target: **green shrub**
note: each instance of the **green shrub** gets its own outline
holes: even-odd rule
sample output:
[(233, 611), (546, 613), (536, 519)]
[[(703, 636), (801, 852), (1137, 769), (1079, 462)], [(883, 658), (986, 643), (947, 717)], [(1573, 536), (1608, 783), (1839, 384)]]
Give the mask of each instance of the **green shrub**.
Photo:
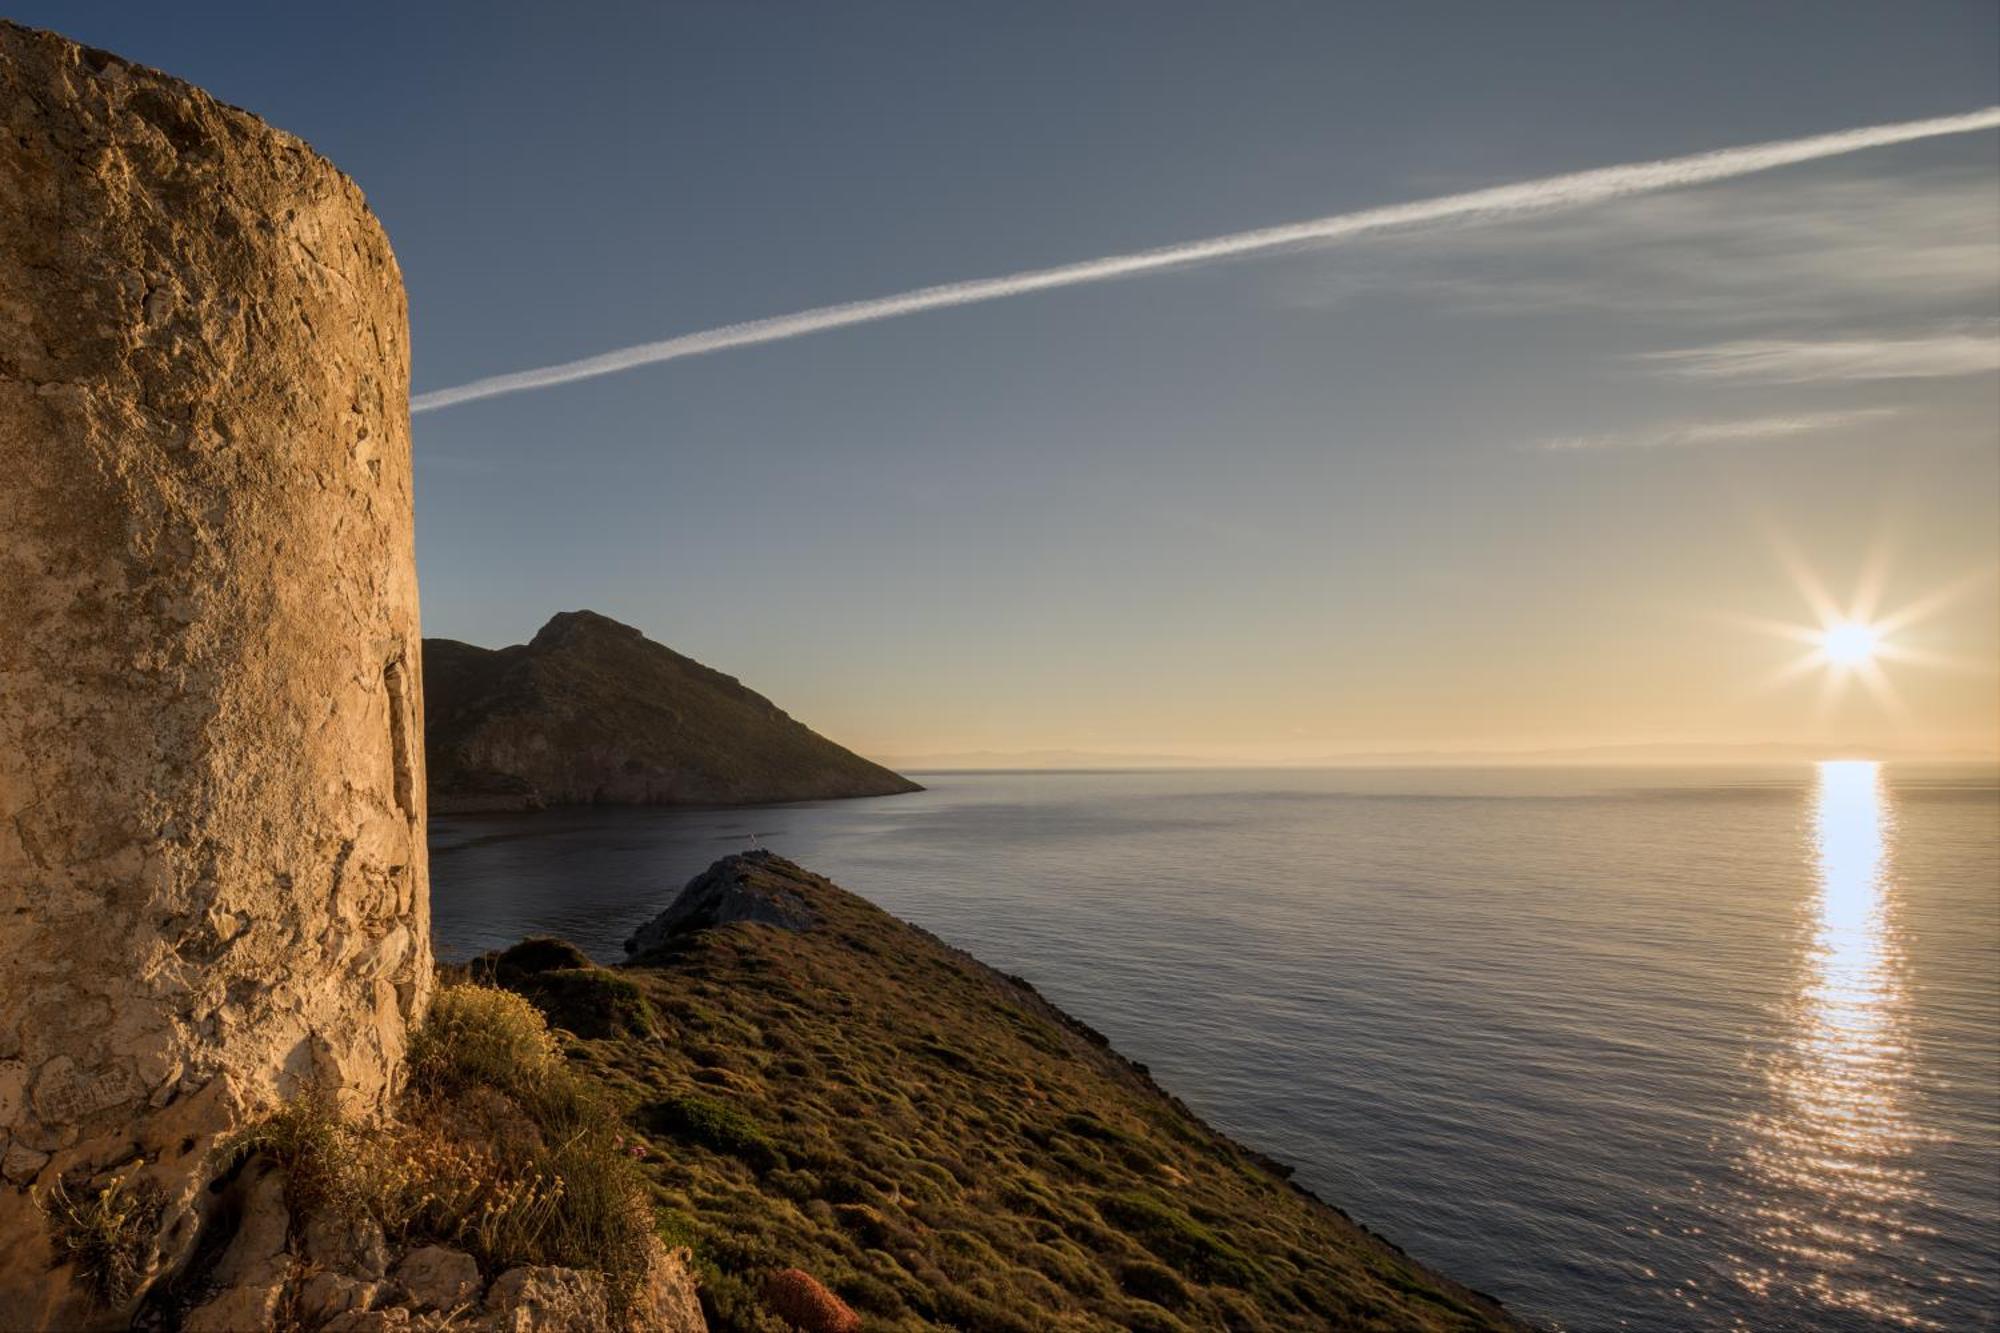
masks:
[(1131, 1193), (1101, 1198), (1097, 1208), (1106, 1221), (1126, 1232), (1160, 1259), (1198, 1282), (1243, 1286), (1254, 1277), (1248, 1259), (1185, 1214), (1149, 1195)]
[(487, 953), (466, 966), (463, 973), (476, 985), (501, 988), (524, 996), (539, 1008), (550, 1023), (587, 1040), (654, 1034), (655, 1018), (639, 987), (627, 977), (596, 965), (575, 945), (555, 937), (532, 937), (498, 953)]
[(835, 1292), (857, 1309), (885, 1317), (897, 1317), (905, 1311), (904, 1302), (894, 1287), (888, 1282), (869, 1274), (855, 1273), (833, 1284)]
[(937, 1040), (923, 1042), (919, 1049), (922, 1054), (929, 1059), (953, 1069), (967, 1073), (977, 1072), (977, 1065), (973, 1060), (962, 1052)]
[(988, 1333), (1037, 1333), (1037, 1326), (1020, 1317), (1013, 1312), (960, 1287), (947, 1286), (936, 1293), (935, 1306), (941, 1321), (960, 1328), (984, 1330)]
[(1130, 1137), (1090, 1114), (1078, 1112), (1065, 1115), (1060, 1122), (1062, 1128), (1071, 1134), (1109, 1144), (1126, 1144), (1131, 1142)]
[(654, 1015), (638, 986), (627, 978), (602, 968), (588, 966), (541, 971), (508, 984), (510, 988), (525, 996), (541, 1010), (550, 1023), (586, 1039), (604, 1039), (627, 1035), (647, 1037), (655, 1031)]
[(556, 937), (530, 937), (497, 954), (475, 961), (475, 971), (485, 964), (490, 967), (490, 983), (511, 988), (514, 983), (527, 977), (555, 970), (585, 969), (593, 966), (591, 959), (575, 945)]
[(866, 1204), (837, 1204), (833, 1210), (837, 1224), (856, 1238), (866, 1249), (887, 1250), (902, 1237), (903, 1230), (876, 1208)]
[(1119, 1326), (1131, 1333), (1188, 1333), (1188, 1326), (1168, 1312), (1153, 1304), (1130, 1304), (1120, 1311)]
[(1122, 1266), (1118, 1272), (1119, 1284), (1125, 1292), (1140, 1299), (1171, 1309), (1180, 1309), (1188, 1303), (1190, 1293), (1172, 1271), (1156, 1263), (1134, 1262)]
[(765, 1310), (758, 1287), (739, 1275), (712, 1264), (699, 1267), (697, 1295), (706, 1321), (714, 1330), (729, 1330), (733, 1333), (794, 1333), (787, 1323)]
[(757, 1123), (738, 1109), (718, 1101), (694, 1095), (676, 1095), (657, 1101), (647, 1109), (646, 1122), (656, 1131), (736, 1157), (761, 1172), (783, 1166), (784, 1157)]
[(769, 1172), (766, 1183), (779, 1195), (797, 1202), (805, 1202), (819, 1197), (822, 1189), (821, 1181), (809, 1171), (779, 1170)]

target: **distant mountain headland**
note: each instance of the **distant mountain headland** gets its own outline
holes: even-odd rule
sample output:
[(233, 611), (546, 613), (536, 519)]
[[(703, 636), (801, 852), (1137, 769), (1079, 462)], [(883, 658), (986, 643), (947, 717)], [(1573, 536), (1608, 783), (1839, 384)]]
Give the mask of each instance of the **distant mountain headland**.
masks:
[(884, 795), (920, 790), (919, 785), (820, 736), (741, 683), (648, 639), (638, 630), (592, 611), (559, 612), (526, 644), (491, 650), (448, 639), (424, 639), (425, 736), (432, 810), (443, 813), (575, 804), (747, 804)]

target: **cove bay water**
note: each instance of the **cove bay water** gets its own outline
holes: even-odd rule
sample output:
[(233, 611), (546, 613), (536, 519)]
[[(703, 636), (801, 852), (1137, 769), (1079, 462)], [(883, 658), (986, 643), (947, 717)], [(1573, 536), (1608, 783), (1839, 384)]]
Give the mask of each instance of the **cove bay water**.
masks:
[(1524, 1317), (1567, 1329), (1835, 1330), (2000, 1328), (2000, 782), (1992, 771), (1847, 762), (1760, 769), (1195, 771), (917, 774), (931, 789), (911, 796), (742, 810), (580, 810), (432, 820), (433, 909), (440, 955), (458, 958), (535, 933), (557, 933), (614, 962), (624, 937), (712, 860), (756, 840), (1043, 989), (1222, 1129), (1297, 1168), (1300, 1182), (1451, 1275), (1498, 1296)]

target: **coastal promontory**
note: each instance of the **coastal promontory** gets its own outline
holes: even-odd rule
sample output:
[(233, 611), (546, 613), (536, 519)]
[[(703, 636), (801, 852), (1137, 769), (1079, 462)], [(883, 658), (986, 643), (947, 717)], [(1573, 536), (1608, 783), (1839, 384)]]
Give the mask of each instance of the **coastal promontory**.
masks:
[[(807, 1328), (1038, 1330), (1471, 1330), (1520, 1328), (1497, 1303), (1433, 1271), (1291, 1182), (1289, 1170), (1212, 1128), (1095, 1033), (1033, 989), (777, 855), (758, 850), (717, 861), (631, 939), (625, 966), (599, 969), (559, 941), (533, 941), (474, 965), (474, 973), (521, 992), (571, 1035), (572, 1066), (617, 1097), (668, 1239), (693, 1248), (709, 1326), (720, 1331)], [(823, 1295), (826, 1322), (771, 1320), (800, 1291)]]
[(825, 739), (740, 682), (646, 638), (638, 629), (582, 609), (554, 615), (527, 644), (492, 650), (444, 638), (424, 640), (426, 739), (434, 811), (446, 812), (592, 803), (632, 805), (748, 804), (885, 795), (919, 790), (918, 785)]

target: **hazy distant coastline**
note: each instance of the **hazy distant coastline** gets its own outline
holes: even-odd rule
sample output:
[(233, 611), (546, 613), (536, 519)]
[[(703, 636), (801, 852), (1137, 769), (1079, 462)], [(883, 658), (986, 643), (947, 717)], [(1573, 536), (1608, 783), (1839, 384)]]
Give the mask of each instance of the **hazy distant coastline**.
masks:
[(1417, 750), (1360, 752), (1289, 759), (1058, 750), (972, 751), (891, 755), (880, 762), (902, 773), (942, 772), (1173, 769), (1307, 769), (1405, 767), (1485, 767), (1587, 765), (1748, 765), (1821, 761), (1843, 758), (1905, 763), (2000, 764), (2000, 751), (1970, 748), (1942, 751), (1902, 750), (1877, 746), (1834, 746), (1794, 743), (1719, 745), (1694, 743), (1615, 745), (1506, 750)]

